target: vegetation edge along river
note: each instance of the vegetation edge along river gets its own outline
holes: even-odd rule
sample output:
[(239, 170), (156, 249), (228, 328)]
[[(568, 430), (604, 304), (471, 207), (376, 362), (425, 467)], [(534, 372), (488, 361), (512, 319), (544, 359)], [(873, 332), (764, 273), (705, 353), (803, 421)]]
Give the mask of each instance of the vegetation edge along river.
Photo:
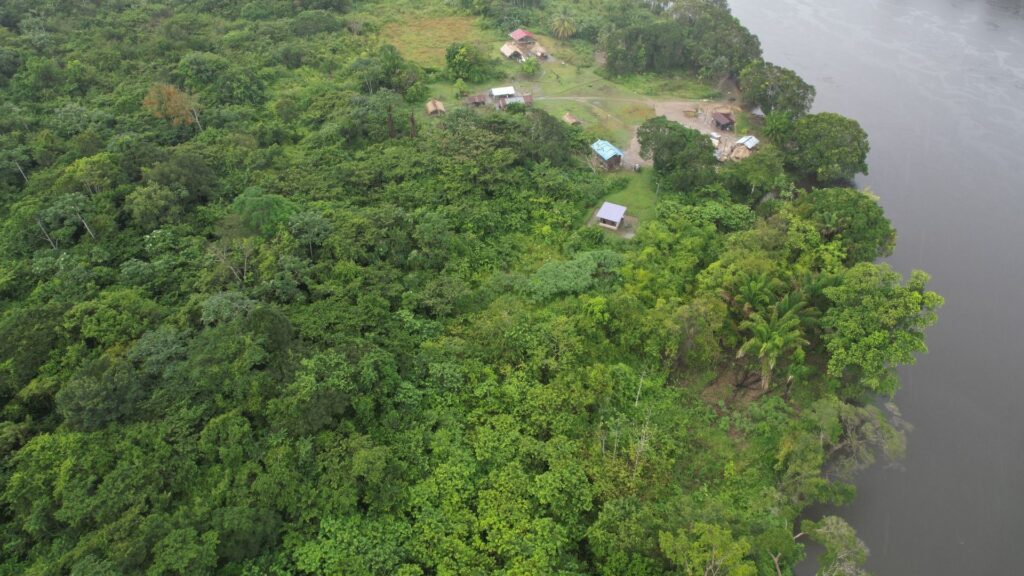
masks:
[[(821, 574), (860, 574), (868, 551), (841, 517), (797, 522), (806, 506), (853, 499), (851, 475), (881, 455), (899, 458), (905, 426), (894, 406), (875, 404), (899, 388), (895, 368), (925, 351), (924, 334), (942, 303), (920, 271), (907, 278), (874, 261), (892, 251), (896, 235), (873, 194), (850, 187), (854, 175), (867, 171), (868, 136), (852, 118), (810, 111), (815, 90), (790, 70), (762, 61), (759, 42), (719, 0), (652, 3), (623, 1), (145, 0), (8, 0), (0, 12), (0, 574), (440, 574), (789, 575), (811, 539), (824, 546)], [(624, 205), (629, 233), (592, 224), (604, 203)], [(618, 164), (591, 151), (620, 151)]]

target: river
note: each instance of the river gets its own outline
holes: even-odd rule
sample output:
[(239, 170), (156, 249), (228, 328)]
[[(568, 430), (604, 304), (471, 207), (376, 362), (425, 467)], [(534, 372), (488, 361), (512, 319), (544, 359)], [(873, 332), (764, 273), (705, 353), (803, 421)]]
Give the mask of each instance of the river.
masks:
[(816, 110), (832, 110), (859, 120), (871, 137), (870, 174), (857, 180), (877, 193), (899, 234), (897, 250), (888, 262), (903, 273), (919, 267), (934, 275), (931, 286), (947, 298), (938, 325), (928, 332), (929, 353), (915, 366), (902, 371), (903, 385), (895, 400), (912, 425), (906, 458), (898, 467), (877, 466), (859, 476), (856, 502), (839, 510), (871, 549), (868, 569), (877, 575), (1024, 575), (1024, 267), (1024, 0), (730, 0), (735, 16), (761, 38), (766, 60), (794, 69), (817, 88)]

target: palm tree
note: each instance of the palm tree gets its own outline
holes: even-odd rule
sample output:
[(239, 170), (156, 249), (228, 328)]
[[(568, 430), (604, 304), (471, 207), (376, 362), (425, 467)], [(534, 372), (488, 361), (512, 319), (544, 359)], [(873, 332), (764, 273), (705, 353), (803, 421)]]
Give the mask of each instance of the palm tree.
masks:
[(803, 347), (809, 343), (804, 339), (800, 326), (801, 320), (791, 309), (780, 316), (778, 307), (774, 307), (771, 316), (767, 318), (756, 312), (740, 325), (741, 330), (749, 330), (752, 336), (742, 345), (737, 354), (737, 358), (741, 358), (751, 351), (756, 351), (761, 362), (761, 375), (762, 391), (767, 392), (770, 388), (773, 374), (779, 359), (788, 354), (803, 355)]
[(551, 28), (556, 37), (563, 40), (572, 37), (576, 32), (576, 24), (574, 19), (569, 13), (563, 10), (553, 17)]
[(765, 309), (775, 296), (776, 292), (783, 287), (780, 281), (776, 278), (770, 277), (765, 273), (754, 275), (742, 271), (738, 276), (735, 288), (721, 291), (721, 295), (728, 304), (738, 309), (744, 318), (749, 318), (751, 314)]

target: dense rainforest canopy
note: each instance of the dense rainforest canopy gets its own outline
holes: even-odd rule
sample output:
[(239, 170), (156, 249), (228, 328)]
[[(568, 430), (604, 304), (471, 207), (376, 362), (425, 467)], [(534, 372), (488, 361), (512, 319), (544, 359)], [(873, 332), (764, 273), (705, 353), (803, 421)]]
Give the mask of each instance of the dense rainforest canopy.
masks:
[(767, 109), (765, 149), (745, 161), (719, 165), (705, 136), (659, 117), (639, 128), (645, 157), (653, 159), (658, 200), (655, 213), (630, 241), (582, 224), (590, 208), (628, 183), (587, 164), (587, 134), (537, 108), (475, 111), (452, 104), (441, 120), (421, 114), (433, 83), (490, 79), (489, 59), (459, 44), (446, 52), (455, 70), (425, 67), (405, 58), (381, 33), (382, 14), (415, 8), (401, 2), (341, 0), (5, 0), (0, 15), (0, 574), (101, 576), (119, 574), (571, 575), (787, 574), (801, 557), (808, 537), (825, 544), (829, 574), (859, 574), (864, 548), (841, 518), (799, 523), (806, 506), (852, 498), (849, 476), (883, 451), (897, 457), (903, 443), (899, 415), (873, 403), (898, 388), (894, 369), (925, 350), (923, 334), (941, 303), (918, 271), (908, 280), (873, 260), (890, 252), (896, 236), (873, 195), (848, 187), (851, 176), (866, 169), (867, 138), (856, 122), (831, 114), (807, 115), (814, 91), (791, 72), (761, 62), (759, 44), (719, 0), (672, 3), (464, 0), (444, 9), (479, 15), (485, 28), (529, 25), (604, 53), (608, 75), (671, 72), (757, 84), (748, 94)]

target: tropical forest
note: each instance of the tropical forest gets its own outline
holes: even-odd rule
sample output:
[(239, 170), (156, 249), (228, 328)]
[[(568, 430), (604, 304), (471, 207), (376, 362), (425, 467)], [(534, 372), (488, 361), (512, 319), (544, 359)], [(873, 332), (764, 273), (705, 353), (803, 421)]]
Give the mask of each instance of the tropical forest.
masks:
[[(908, 426), (890, 399), (899, 387), (897, 368), (926, 351), (924, 334), (942, 303), (923, 271), (903, 276), (882, 263), (897, 239), (873, 191), (856, 188), (854, 176), (867, 172), (868, 136), (855, 119), (813, 109), (815, 90), (793, 71), (763, 60), (759, 41), (717, 0), (0, 0), (0, 575), (429, 575), (784, 576), (816, 548), (819, 575), (862, 575), (868, 551), (849, 524), (831, 510), (854, 499), (853, 475), (875, 462), (901, 458)], [(595, 225), (592, 217), (605, 202), (626, 207), (624, 229)], [(612, 144), (621, 166), (594, 154), (596, 140)]]

